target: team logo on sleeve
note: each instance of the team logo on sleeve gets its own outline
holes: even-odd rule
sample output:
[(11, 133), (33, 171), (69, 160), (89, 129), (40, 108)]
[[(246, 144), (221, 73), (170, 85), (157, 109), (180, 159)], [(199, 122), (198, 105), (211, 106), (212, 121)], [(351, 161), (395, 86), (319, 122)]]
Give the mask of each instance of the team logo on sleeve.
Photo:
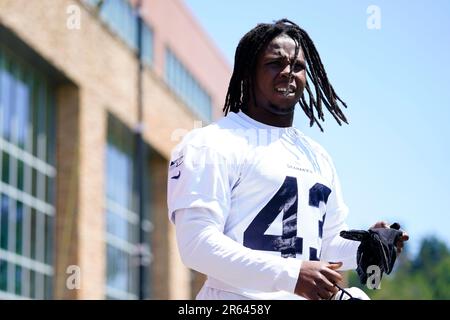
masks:
[[(178, 168), (183, 162), (184, 156), (182, 155), (175, 160), (171, 161), (169, 166), (169, 170), (172, 171), (176, 168)], [(181, 170), (178, 170), (175, 174), (171, 176), (171, 179), (175, 179), (176, 180), (180, 178), (181, 174)]]
[(170, 167), (169, 165), (170, 169), (172, 169), (178, 167), (183, 163), (183, 159), (184, 157), (182, 154), (181, 156), (177, 158), (177, 159), (170, 162)]
[(179, 170), (177, 174), (171, 177), (171, 179), (176, 179), (176, 180), (180, 178), (181, 174), (181, 170)]

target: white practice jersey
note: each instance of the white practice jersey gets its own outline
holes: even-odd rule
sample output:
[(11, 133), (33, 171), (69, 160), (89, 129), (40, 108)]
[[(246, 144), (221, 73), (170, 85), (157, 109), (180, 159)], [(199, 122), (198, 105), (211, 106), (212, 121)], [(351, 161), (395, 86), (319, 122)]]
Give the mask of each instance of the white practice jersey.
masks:
[[(168, 196), (169, 218), (174, 221), (174, 213), (189, 209), (207, 209), (220, 223), (223, 234), (244, 247), (278, 257), (303, 260), (318, 260), (322, 258), (322, 242), (336, 237), (340, 231), (346, 228), (345, 221), (348, 210), (343, 201), (339, 183), (331, 158), (321, 146), (307, 137), (294, 127), (282, 128), (265, 125), (240, 112), (229, 114), (217, 122), (202, 128), (191, 131), (173, 151), (169, 168), (168, 185)], [(248, 287), (240, 287), (209, 276), (207, 282), (210, 287), (221, 289), (251, 298), (261, 298), (268, 299), (280, 297), (279, 292), (267, 293)], [(356, 253), (354, 245), (350, 253)], [(233, 272), (233, 270), (223, 270), (223, 272)], [(328, 253), (327, 258), (333, 255)]]

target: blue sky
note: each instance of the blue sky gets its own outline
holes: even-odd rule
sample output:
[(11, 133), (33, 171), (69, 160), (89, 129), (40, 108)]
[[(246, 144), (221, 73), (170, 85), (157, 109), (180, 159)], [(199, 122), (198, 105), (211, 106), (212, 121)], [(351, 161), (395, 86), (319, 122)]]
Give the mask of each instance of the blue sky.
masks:
[[(329, 114), (324, 125), (324, 134), (316, 127), (309, 128), (306, 118), (300, 109), (296, 113), (295, 124), (308, 135), (320, 142), (332, 156), (343, 186), (344, 196), (350, 209), (348, 222), (351, 228), (365, 228), (380, 219), (400, 222), (411, 236), (409, 248), (413, 253), (417, 250), (421, 238), (427, 235), (436, 235), (450, 244), (450, 99), (450, 0), (374, 0), (370, 1), (334, 0), (303, 1), (297, 0), (232, 0), (222, 1), (184, 0), (187, 5), (232, 66), (236, 46), (241, 37), (259, 22), (268, 22), (285, 17), (297, 23), (309, 33), (317, 47), (335, 90), (350, 107), (344, 111), (351, 125), (340, 128)], [(366, 12), (371, 4), (380, 9), (380, 29), (369, 29), (366, 24), (371, 15)]]

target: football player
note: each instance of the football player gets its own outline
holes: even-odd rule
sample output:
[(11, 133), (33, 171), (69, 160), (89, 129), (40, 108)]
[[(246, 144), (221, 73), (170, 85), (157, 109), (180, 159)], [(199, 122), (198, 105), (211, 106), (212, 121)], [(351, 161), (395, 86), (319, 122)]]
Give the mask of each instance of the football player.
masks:
[[(346, 218), (348, 209), (344, 202), (338, 177), (331, 158), (321, 146), (293, 126), (294, 110), (298, 103), (312, 124), (317, 124), (322, 129), (319, 120), (324, 120), (323, 106), (327, 109), (339, 124), (348, 122), (340, 107), (345, 104), (335, 92), (327, 77), (319, 55), (311, 39), (306, 32), (293, 22), (284, 19), (270, 24), (260, 24), (248, 32), (240, 41), (236, 51), (234, 68), (226, 97), (223, 118), (208, 126), (191, 131), (173, 151), (168, 174), (168, 197), (169, 217), (176, 227), (177, 242), (182, 260), (186, 266), (207, 275), (207, 279), (196, 299), (329, 299), (336, 296), (342, 276), (338, 271), (356, 268), (356, 256), (359, 243), (339, 237), (340, 231), (347, 229)], [(403, 234), (397, 245), (400, 250), (408, 235)], [(373, 226), (387, 227), (383, 221)]]

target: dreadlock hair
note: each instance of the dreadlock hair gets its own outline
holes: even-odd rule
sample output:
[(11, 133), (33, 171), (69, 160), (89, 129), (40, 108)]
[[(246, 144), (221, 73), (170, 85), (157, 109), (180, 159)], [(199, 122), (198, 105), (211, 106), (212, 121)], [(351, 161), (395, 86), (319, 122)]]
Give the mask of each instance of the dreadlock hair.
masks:
[[(281, 19), (272, 24), (259, 24), (242, 37), (236, 50), (234, 68), (227, 92), (223, 111), (226, 116), (230, 111), (235, 113), (246, 108), (250, 98), (250, 94), (254, 95), (254, 91), (253, 86), (257, 59), (260, 53), (272, 39), (280, 35), (287, 35), (293, 39), (295, 43), (295, 57), (299, 54), (300, 47), (304, 54), (307, 65), (306, 71), (309, 78), (313, 84), (315, 92), (315, 97), (307, 79), (305, 89), (308, 94), (308, 102), (303, 93), (299, 101), (301, 107), (310, 120), (310, 126), (316, 123), (322, 132), (323, 130), (318, 120), (325, 121), (322, 109), (322, 102), (340, 126), (342, 122), (349, 123), (338, 105), (338, 101), (347, 109), (347, 105), (338, 97), (329, 81), (322, 62), (313, 42), (307, 33), (296, 24), (287, 19)], [(296, 59), (292, 59), (290, 67), (289, 82), (292, 76), (293, 66)]]

